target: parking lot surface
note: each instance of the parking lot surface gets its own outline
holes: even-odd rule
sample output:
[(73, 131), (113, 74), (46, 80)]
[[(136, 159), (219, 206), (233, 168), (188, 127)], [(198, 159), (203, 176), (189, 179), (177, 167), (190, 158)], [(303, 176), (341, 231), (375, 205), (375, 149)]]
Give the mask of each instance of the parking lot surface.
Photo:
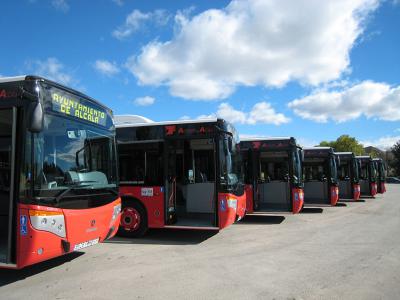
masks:
[(306, 207), (305, 212), (299, 215), (286, 214), (265, 216), (260, 215), (252, 216), (216, 234), (198, 231), (151, 230), (145, 238), (137, 239), (116, 238), (106, 243), (87, 248), (84, 252), (76, 253), (18, 271), (12, 270), (0, 270), (0, 299), (115, 299), (119, 298), (132, 299), (345, 299), (400, 299), (400, 185), (388, 184), (386, 194), (371, 198), (364, 198), (359, 202), (342, 202), (336, 207)]

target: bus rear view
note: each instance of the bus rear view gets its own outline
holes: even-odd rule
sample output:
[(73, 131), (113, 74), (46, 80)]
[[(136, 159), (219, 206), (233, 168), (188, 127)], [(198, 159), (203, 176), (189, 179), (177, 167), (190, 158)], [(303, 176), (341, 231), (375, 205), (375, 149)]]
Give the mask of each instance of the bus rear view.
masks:
[(304, 200), (305, 204), (328, 204), (335, 206), (339, 197), (339, 193), (337, 171), (337, 159), (332, 147), (314, 147), (312, 148), (303, 148), (304, 153), (303, 170), (305, 180), (304, 181)]
[(120, 164), (121, 194), (123, 207), (119, 235), (131, 237), (138, 237), (144, 235), (148, 228), (168, 228), (191, 229), (220, 230), (228, 226), (245, 215), (245, 197), (242, 177), (238, 135), (232, 125), (221, 119), (143, 123), (129, 122), (129, 117), (125, 115), (127, 121), (117, 125), (118, 152)]
[(247, 208), (247, 213), (260, 212), (291, 212), (295, 214), (300, 212), (304, 203), (304, 198), (302, 168), (302, 150), (296, 143), (296, 139), (292, 138), (271, 138), (245, 139), (241, 141), (241, 148), (244, 164), (246, 190)]
[(0, 247), (0, 266), (8, 268), (20, 268), (90, 246), (113, 236), (118, 228), (120, 208), (120, 200), (118, 196), (115, 137), (115, 131), (110, 110), (84, 95), (68, 88), (39, 77), (29, 76), (0, 79)]

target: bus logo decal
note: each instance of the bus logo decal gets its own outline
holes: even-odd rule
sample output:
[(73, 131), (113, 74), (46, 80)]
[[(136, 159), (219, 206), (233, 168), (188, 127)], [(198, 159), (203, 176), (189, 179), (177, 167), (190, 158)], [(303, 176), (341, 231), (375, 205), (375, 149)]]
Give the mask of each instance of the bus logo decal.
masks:
[(220, 210), (222, 211), (226, 211), (226, 206), (225, 201), (226, 200), (222, 199), (220, 201)]
[(20, 218), (20, 234), (23, 235), (27, 235), (27, 216), (25, 215), (21, 215)]

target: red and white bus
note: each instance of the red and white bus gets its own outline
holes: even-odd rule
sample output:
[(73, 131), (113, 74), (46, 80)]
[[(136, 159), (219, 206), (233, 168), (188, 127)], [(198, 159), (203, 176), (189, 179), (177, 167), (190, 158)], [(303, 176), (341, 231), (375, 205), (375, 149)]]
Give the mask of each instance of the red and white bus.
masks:
[(261, 138), (243, 139), (240, 144), (244, 164), (245, 182), (247, 205), (247, 213), (260, 212), (292, 212), (294, 215), (300, 212), (304, 204), (304, 197), (302, 167), (303, 153), (301, 148), (296, 143), (295, 137), (284, 137), (282, 138)]
[(334, 152), (339, 159), (338, 168), (339, 190), (339, 199), (352, 199), (356, 201), (360, 199), (360, 191), (361, 191), (359, 179), (359, 162), (353, 152)]
[(143, 236), (149, 228), (169, 228), (219, 230), (225, 228), (244, 216), (245, 212), (245, 196), (241, 168), (241, 160), (238, 136), (234, 127), (222, 119), (212, 119), (192, 121), (188, 120), (182, 121), (143, 123), (129, 122), (129, 117), (125, 116), (126, 123), (117, 124), (117, 138), (120, 169), (120, 193), (122, 200), (122, 213), (119, 234), (123, 236), (134, 237)]
[(377, 171), (377, 193), (378, 193), (382, 194), (386, 192), (386, 187), (385, 185), (387, 168), (386, 164), (382, 158), (374, 158), (373, 161), (375, 162)]
[(118, 194), (118, 176), (116, 156), (115, 130), (111, 111), (94, 100), (76, 91), (42, 78), (33, 76), (0, 78), (0, 268), (20, 268), (90, 246), (113, 236), (118, 228), (121, 204)]
[(369, 155), (364, 156), (355, 156), (359, 163), (358, 165), (359, 169), (360, 183), (360, 190), (361, 196), (369, 196), (374, 197), (377, 193), (377, 185), (378, 177), (377, 166), (376, 164)]
[(303, 148), (304, 154), (303, 168), (304, 180), (304, 200), (305, 204), (328, 204), (334, 206), (336, 205), (339, 198), (339, 194), (337, 170), (337, 164), (338, 159), (331, 147), (312, 147), (312, 148)]

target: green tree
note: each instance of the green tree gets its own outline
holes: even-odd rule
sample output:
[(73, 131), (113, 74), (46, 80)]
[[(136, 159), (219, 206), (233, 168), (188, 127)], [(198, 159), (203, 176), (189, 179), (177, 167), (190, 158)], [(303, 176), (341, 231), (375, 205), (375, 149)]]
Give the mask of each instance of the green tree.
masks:
[(394, 170), (395, 173), (398, 177), (400, 174), (400, 141), (398, 141), (391, 149), (392, 155), (393, 153), (394, 158), (391, 164), (391, 166)]
[(341, 135), (341, 136), (336, 139), (338, 140), (332, 141), (322, 141), (319, 145), (319, 146), (332, 147), (337, 152), (352, 152), (356, 154), (356, 155), (360, 155), (364, 154), (364, 149), (363, 145), (358, 142), (357, 139), (348, 135)]

